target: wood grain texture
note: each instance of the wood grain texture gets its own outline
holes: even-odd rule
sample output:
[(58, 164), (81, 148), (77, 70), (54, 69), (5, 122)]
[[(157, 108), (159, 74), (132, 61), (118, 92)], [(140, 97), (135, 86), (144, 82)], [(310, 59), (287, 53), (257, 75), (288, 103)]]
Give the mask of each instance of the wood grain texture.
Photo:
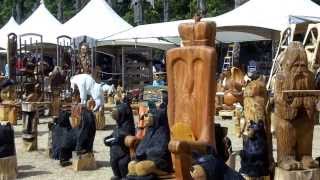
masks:
[(214, 48), (202, 46), (202, 47), (191, 47), (185, 47), (173, 49), (167, 52), (167, 58), (168, 87), (169, 97), (169, 103), (168, 110), (169, 108), (168, 116), (171, 128), (177, 122), (184, 122), (191, 125), (196, 140), (197, 140), (214, 145), (213, 128), (215, 85), (215, 81), (214, 77), (216, 65), (216, 53)]
[(0, 180), (15, 180), (17, 176), (17, 160), (16, 156), (9, 156), (11, 157), (0, 158)]
[(275, 170), (275, 175), (274, 180), (319, 180), (320, 178), (320, 170), (318, 169), (303, 170), (295, 171), (288, 171), (277, 167)]
[(282, 69), (276, 74), (274, 95), (275, 107), (276, 130), (278, 166), (287, 170), (295, 170), (303, 168), (306, 169), (316, 167), (318, 167), (312, 159), (312, 148), (313, 132), (315, 121), (315, 107), (317, 98), (312, 97), (307, 94), (304, 95), (300, 93), (298, 94), (293, 93), (289, 98), (283, 91), (292, 90), (315, 90), (315, 82), (313, 73), (308, 68), (307, 55), (301, 43), (297, 42), (292, 42), (284, 52), (281, 64)]
[(206, 151), (209, 146), (215, 150), (214, 121), (216, 84), (215, 77), (217, 58), (214, 46), (215, 32), (215, 24), (212, 22), (199, 22), (198, 18), (195, 23), (187, 23), (179, 25), (179, 32), (182, 39), (182, 43), (185, 47), (176, 48), (168, 51), (166, 57), (167, 61), (166, 64), (168, 84), (168, 117), (171, 134), (171, 140), (169, 144), (169, 150), (173, 153), (176, 178), (180, 180), (188, 180), (192, 179), (190, 172), (192, 165), (192, 157), (191, 153), (193, 150), (202, 152)]

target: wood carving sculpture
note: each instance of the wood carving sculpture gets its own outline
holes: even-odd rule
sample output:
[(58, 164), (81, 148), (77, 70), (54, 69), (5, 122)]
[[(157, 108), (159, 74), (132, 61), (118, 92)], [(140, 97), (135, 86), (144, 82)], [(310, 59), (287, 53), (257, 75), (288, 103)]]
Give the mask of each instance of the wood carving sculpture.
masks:
[(91, 73), (91, 60), (89, 54), (89, 48), (88, 44), (84, 43), (83, 43), (80, 48), (80, 52), (79, 56), (80, 62), (80, 73), (84, 73), (89, 74)]
[(16, 99), (17, 97), (15, 89), (16, 89), (14, 82), (15, 81), (9, 80), (5, 80), (0, 83), (1, 94), (0, 94), (2, 102), (1, 103), (2, 106), (0, 108), (0, 122), (1, 120), (5, 121), (9, 121), (12, 125), (16, 125), (17, 123), (17, 110)]
[(244, 85), (244, 75), (240, 69), (235, 67), (232, 67), (225, 72), (224, 89), (224, 104), (228, 107), (223, 107), (228, 109), (232, 108), (233, 110), (233, 104), (238, 102), (242, 104), (243, 102), (243, 95), (242, 88)]
[(314, 124), (316, 98), (303, 93), (297, 93), (289, 94), (284, 91), (293, 90), (299, 91), (304, 90), (311, 90), (315, 89), (314, 75), (308, 68), (307, 55), (301, 43), (297, 42), (292, 42), (285, 51), (283, 57), (281, 64), (281, 70), (277, 73), (275, 81), (275, 87), (274, 94), (276, 122), (277, 152), (278, 166), (286, 170), (308, 169), (318, 167), (317, 163), (312, 158), (312, 144)]
[[(53, 158), (60, 160), (60, 165), (64, 166), (70, 164), (69, 160), (73, 157), (73, 158), (79, 158), (73, 161), (74, 168), (79, 165), (79, 161), (80, 161), (82, 156), (83, 156), (90, 161), (96, 163), (92, 155), (93, 153), (93, 145), (95, 137), (96, 132), (95, 117), (93, 113), (85, 108), (83, 108), (80, 114), (80, 123), (79, 127), (72, 128), (69, 118), (71, 113), (65, 111), (61, 111), (56, 121), (53, 126), (52, 134), (53, 154)], [(75, 154), (73, 155), (74, 150)]]
[(269, 176), (269, 165), (273, 162), (272, 153), (272, 136), (270, 132), (270, 121), (266, 114), (267, 93), (266, 89), (265, 84), (262, 79), (256, 79), (258, 80), (251, 81), (246, 87), (244, 91), (244, 110), (245, 124), (242, 130), (243, 134), (243, 141), (244, 147), (240, 154), (241, 158), (241, 165), (240, 172), (245, 175), (249, 177), (258, 177)]
[(110, 162), (114, 176), (114, 177), (110, 179), (120, 179), (126, 177), (128, 172), (128, 164), (130, 161), (130, 157), (129, 148), (125, 146), (125, 137), (129, 135), (134, 136), (135, 132), (134, 119), (132, 111), (130, 104), (126, 103), (122, 103), (117, 105), (116, 109), (112, 113), (112, 117), (116, 122), (116, 127), (111, 135), (106, 137), (104, 140), (105, 145), (110, 147)]
[[(154, 102), (149, 102), (150, 111), (148, 117), (144, 117), (144, 124), (146, 129), (145, 134), (143, 138), (138, 144), (132, 160), (128, 165), (128, 180), (152, 180), (158, 178), (155, 176), (160, 176), (169, 174), (172, 170), (172, 162), (170, 153), (168, 149), (168, 144), (170, 140), (170, 132), (166, 113), (166, 109), (167, 104), (163, 101), (163, 106), (158, 111)], [(124, 140), (127, 141), (127, 138)]]
[(156, 108), (153, 102), (147, 101), (148, 102), (144, 102), (140, 103), (139, 108), (139, 118), (137, 128), (136, 137), (141, 140), (145, 135), (146, 131), (147, 127), (146, 129), (144, 122), (144, 119), (149, 117), (151, 114), (151, 112), (154, 112)]
[(6, 122), (1, 122), (0, 120), (0, 179), (7, 180), (12, 179), (16, 179), (17, 171), (17, 162), (15, 146), (14, 135), (14, 131), (13, 127), (10, 123)]
[(41, 102), (43, 95), (42, 97), (41, 89), (41, 85), (38, 83), (34, 84), (36, 85), (30, 84), (29, 85), (29, 89), (27, 86), (26, 90), (27, 88), (26, 92), (27, 91), (25, 95), (26, 96), (25, 101), (28, 102)]
[[(9, 116), (7, 111), (1, 112), (1, 115), (5, 117), (0, 119), (0, 179), (16, 179), (17, 169), (17, 162), (15, 145), (14, 136), (14, 129), (11, 123), (10, 122), (10, 115), (12, 110), (9, 110)], [(15, 102), (14, 92), (15, 86), (14, 82), (11, 80), (5, 80), (0, 83), (1, 96), (2, 102), (3, 103), (11, 104)]]
[(123, 88), (123, 86), (122, 88), (119, 84), (116, 89), (115, 94), (113, 98), (115, 103), (118, 104), (120, 104), (122, 102), (124, 95), (125, 97), (125, 92)]
[(188, 23), (179, 25), (179, 31), (184, 47), (172, 49), (167, 52), (167, 61), (168, 95), (169, 93), (168, 115), (171, 134), (171, 140), (169, 146), (170, 151), (174, 154), (175, 174), (177, 179), (187, 180), (191, 179), (190, 170), (192, 166), (192, 160), (191, 151), (194, 150), (206, 151), (207, 149), (211, 149), (215, 150), (214, 121), (214, 104), (216, 85), (214, 76), (216, 68), (216, 52), (214, 47), (215, 37), (215, 23), (211, 22), (199, 22), (199, 18), (195, 23)]
[(56, 117), (59, 116), (60, 109), (61, 105), (60, 94), (65, 84), (66, 75), (60, 66), (56, 66), (53, 71), (49, 74), (50, 85), (53, 95), (52, 109), (52, 113), (51, 114)]
[(108, 86), (110, 85), (104, 84), (104, 85), (96, 83), (92, 76), (88, 74), (79, 74), (72, 77), (71, 77), (70, 81), (72, 90), (74, 90), (76, 85), (80, 93), (81, 103), (82, 104), (86, 104), (87, 98), (88, 95), (92, 96), (92, 97), (95, 102), (95, 106), (93, 110), (94, 111), (96, 111), (103, 107), (104, 103), (104, 92), (108, 92), (108, 94), (109, 94), (113, 93), (114, 89), (114, 85)]

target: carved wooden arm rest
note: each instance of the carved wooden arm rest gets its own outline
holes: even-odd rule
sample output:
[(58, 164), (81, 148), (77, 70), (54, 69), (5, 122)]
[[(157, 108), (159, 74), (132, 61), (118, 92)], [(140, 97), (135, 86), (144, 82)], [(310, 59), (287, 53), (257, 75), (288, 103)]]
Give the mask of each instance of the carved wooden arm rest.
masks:
[(127, 136), (126, 136), (124, 141), (126, 146), (130, 148), (131, 147), (133, 147), (137, 142), (138, 140), (139, 139), (134, 136), (129, 136), (131, 135)]
[(133, 158), (135, 157), (135, 150), (137, 146), (140, 141), (141, 140), (134, 136), (126, 136), (124, 140), (125, 146), (129, 148), (130, 153), (130, 157)]
[(175, 170), (175, 175), (181, 179), (189, 180), (193, 179), (190, 172), (192, 169), (193, 160), (192, 159), (192, 151), (197, 151), (201, 153), (207, 153), (211, 146), (205, 143), (194, 141), (181, 141), (171, 140), (168, 146), (169, 150), (174, 154)]
[(191, 154), (193, 150), (194, 151), (197, 151), (201, 153), (208, 153), (209, 148), (210, 150), (210, 145), (209, 145), (205, 143), (194, 141), (181, 141), (171, 140), (169, 144), (169, 148), (170, 152), (174, 153), (175, 154), (179, 154), (183, 153), (186, 154)]

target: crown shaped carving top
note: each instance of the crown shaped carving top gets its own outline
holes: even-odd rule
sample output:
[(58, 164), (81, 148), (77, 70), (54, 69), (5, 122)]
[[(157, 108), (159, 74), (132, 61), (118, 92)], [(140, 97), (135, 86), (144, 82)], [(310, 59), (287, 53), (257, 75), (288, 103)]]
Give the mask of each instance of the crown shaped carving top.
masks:
[(193, 23), (186, 23), (180, 24), (178, 30), (184, 46), (214, 46), (215, 42), (216, 30), (216, 26), (215, 22), (211, 21), (200, 21), (201, 18), (197, 17), (195, 17), (195, 22)]

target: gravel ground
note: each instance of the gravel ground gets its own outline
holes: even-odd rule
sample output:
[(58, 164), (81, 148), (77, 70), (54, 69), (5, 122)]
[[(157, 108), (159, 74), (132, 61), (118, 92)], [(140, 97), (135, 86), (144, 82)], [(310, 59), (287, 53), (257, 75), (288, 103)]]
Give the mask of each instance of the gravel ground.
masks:
[[(38, 151), (30, 152), (23, 152), (22, 146), (21, 131), (22, 130), (21, 121), (18, 121), (18, 125), (15, 128), (15, 140), (17, 152), (18, 166), (18, 179), (35, 180), (92, 180), (109, 179), (113, 175), (112, 172), (109, 161), (109, 148), (105, 147), (103, 143), (103, 138), (111, 133), (112, 126), (114, 123), (110, 118), (109, 114), (106, 114), (107, 130), (101, 131), (97, 131), (94, 146), (94, 152), (98, 167), (98, 169), (91, 171), (74, 172), (70, 166), (65, 168), (60, 167), (57, 161), (48, 158), (47, 152), (48, 132), (47, 123), (51, 120), (48, 118), (44, 119), (40, 119), (40, 123), (38, 127), (39, 134), (38, 137)], [(233, 150), (237, 151), (242, 148), (242, 140), (236, 137), (233, 128), (233, 122), (230, 120), (221, 120), (217, 117), (215, 121), (229, 128), (229, 132), (228, 136), (232, 139)], [(318, 124), (315, 129), (313, 148), (313, 157), (320, 157), (320, 127)], [(239, 167), (239, 157), (237, 157), (236, 166), (237, 170)]]

